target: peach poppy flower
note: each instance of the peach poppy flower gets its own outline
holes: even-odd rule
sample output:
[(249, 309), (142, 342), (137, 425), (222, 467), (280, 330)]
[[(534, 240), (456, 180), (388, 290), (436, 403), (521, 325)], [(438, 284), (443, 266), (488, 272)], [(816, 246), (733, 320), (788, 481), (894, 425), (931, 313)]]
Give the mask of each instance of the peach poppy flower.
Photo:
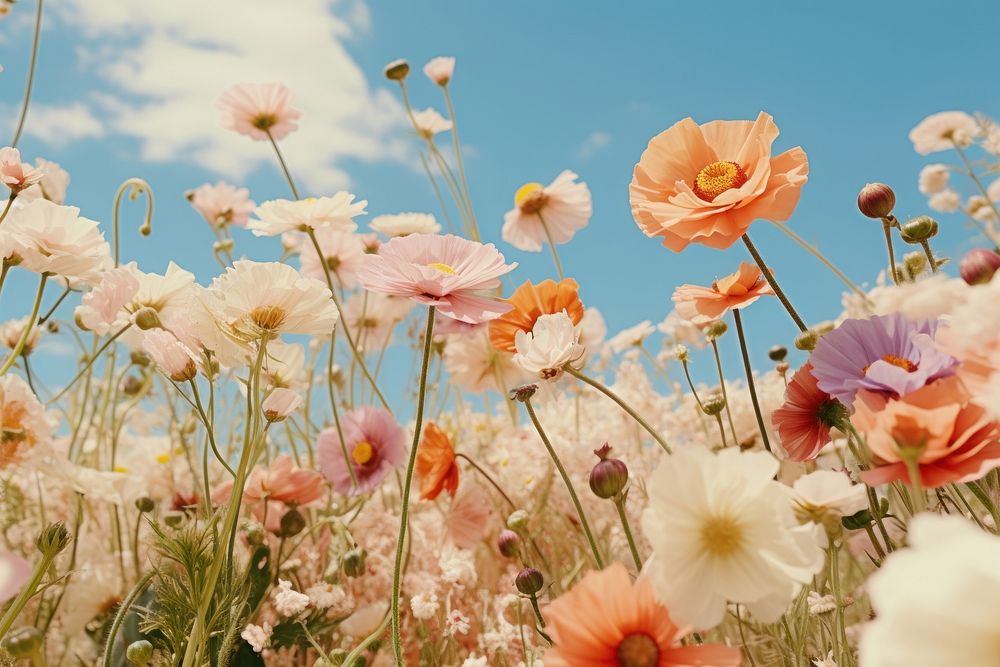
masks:
[(418, 448), (415, 471), (420, 481), (420, 498), (424, 500), (434, 500), (445, 490), (454, 497), (459, 483), (459, 471), (453, 446), (447, 434), (432, 422), (428, 422), (423, 432), (423, 437)]
[(727, 249), (746, 232), (755, 219), (783, 221), (789, 218), (798, 202), (801, 188), (807, 180), (808, 164), (805, 152), (799, 146), (772, 158), (771, 145), (780, 132), (771, 116), (762, 111), (755, 121), (713, 121), (699, 126), (692, 118), (685, 118), (652, 139), (635, 167), (630, 188), (630, 200), (634, 219), (647, 236), (661, 236), (665, 246), (678, 253), (691, 243), (699, 243), (715, 249)]
[(721, 318), (730, 310), (746, 307), (765, 295), (774, 295), (772, 288), (762, 276), (760, 269), (752, 264), (743, 261), (736, 272), (714, 281), (710, 288), (687, 284), (679, 286), (674, 293), (672, 299), (680, 316), (696, 324), (704, 324)]
[(577, 181), (578, 174), (565, 169), (547, 187), (534, 181), (523, 185), (516, 191), (514, 198), (514, 208), (505, 213), (501, 232), (503, 240), (520, 250), (530, 252), (541, 252), (544, 243), (562, 244), (568, 243), (578, 231), (587, 225), (592, 215), (592, 196), (586, 183)]
[(649, 582), (643, 577), (633, 583), (623, 565), (618, 562), (603, 570), (589, 573), (569, 591), (552, 602), (543, 610), (547, 630), (555, 645), (546, 651), (543, 662), (548, 667), (575, 667), (579, 665), (617, 667), (684, 667), (695, 665), (706, 667), (737, 667), (742, 661), (740, 649), (717, 645), (681, 645), (680, 641), (689, 631), (674, 624), (665, 606), (657, 599)]
[(552, 280), (546, 280), (536, 285), (526, 280), (506, 301), (514, 308), (499, 318), (489, 323), (489, 333), (490, 341), (497, 349), (511, 353), (516, 352), (515, 338), (518, 330), (529, 334), (540, 316), (559, 313), (565, 311), (575, 325), (580, 324), (584, 314), (584, 307), (578, 296), (578, 283), (574, 280), (567, 278), (557, 283)]
[[(326, 486), (323, 475), (319, 472), (295, 466), (291, 456), (287, 454), (281, 454), (275, 458), (268, 467), (256, 467), (249, 476), (243, 494), (243, 503), (256, 503), (264, 501), (273, 501), (289, 505), (305, 505), (321, 498), (326, 493)], [(234, 485), (231, 479), (216, 487), (211, 497), (216, 504), (228, 503)]]
[(871, 486), (897, 481), (910, 482), (907, 466), (900, 454), (902, 447), (922, 448), (917, 461), (923, 487), (934, 488), (945, 484), (967, 482), (980, 478), (990, 470), (1000, 466), (1000, 426), (991, 419), (984, 408), (972, 402), (968, 390), (957, 376), (949, 376), (935, 381), (898, 399), (886, 399), (884, 395), (866, 390), (858, 391), (852, 423), (865, 436), (874, 459), (872, 468), (861, 473), (862, 480)]

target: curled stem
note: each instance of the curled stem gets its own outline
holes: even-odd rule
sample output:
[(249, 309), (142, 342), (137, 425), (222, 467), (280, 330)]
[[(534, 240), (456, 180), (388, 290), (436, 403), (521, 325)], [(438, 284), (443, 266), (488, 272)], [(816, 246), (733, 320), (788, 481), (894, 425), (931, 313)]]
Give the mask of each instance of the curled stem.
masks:
[(146, 210), (143, 222), (139, 229), (140, 234), (147, 237), (151, 232), (151, 226), (154, 203), (152, 189), (146, 181), (140, 178), (130, 178), (120, 185), (115, 195), (113, 211), (114, 255), (114, 266), (118, 267), (120, 263), (120, 206), (122, 198), (127, 194), (130, 201), (135, 201), (140, 194), (145, 194), (147, 198)]

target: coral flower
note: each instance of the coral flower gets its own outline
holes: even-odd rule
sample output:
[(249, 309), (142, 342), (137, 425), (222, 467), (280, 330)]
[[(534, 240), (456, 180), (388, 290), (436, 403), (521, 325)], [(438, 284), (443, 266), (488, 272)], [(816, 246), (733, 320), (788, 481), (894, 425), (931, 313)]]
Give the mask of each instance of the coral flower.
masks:
[(51, 437), (56, 425), (56, 421), (51, 413), (46, 412), (45, 407), (40, 403), (27, 383), (18, 376), (11, 374), (0, 377), (0, 470), (20, 459), (22, 454), (41, 443), (46, 443)]
[(278, 83), (256, 84), (242, 83), (234, 86), (222, 93), (215, 103), (220, 113), (223, 127), (258, 141), (264, 141), (269, 139), (280, 140), (299, 127), (295, 121), (301, 116), (301, 112), (291, 106), (292, 92), (285, 86)]
[(575, 180), (579, 177), (571, 170), (562, 171), (547, 187), (535, 182), (525, 184), (518, 189), (514, 197), (515, 207), (505, 214), (502, 235), (503, 240), (523, 251), (540, 252), (545, 242), (560, 244), (569, 242), (576, 232), (587, 225), (592, 215), (592, 203), (591, 194), (586, 184)]
[(652, 139), (635, 167), (630, 188), (630, 200), (634, 219), (647, 236), (661, 236), (665, 246), (676, 252), (694, 242), (718, 249), (728, 248), (746, 232), (756, 218), (782, 222), (791, 216), (808, 175), (808, 164), (805, 152), (799, 146), (772, 158), (771, 145), (780, 132), (769, 114), (761, 112), (755, 121), (713, 121), (700, 126), (690, 118), (685, 118)]
[(438, 312), (447, 317), (471, 324), (479, 323), (494, 319), (511, 309), (510, 305), (494, 299), (490, 292), (500, 286), (500, 277), (514, 269), (518, 264), (506, 264), (503, 255), (491, 244), (483, 244), (451, 235), (412, 234), (407, 236), (394, 238), (382, 245), (377, 255), (366, 255), (357, 276), (362, 285), (370, 291), (409, 298), (417, 302), (436, 307)]
[(584, 314), (584, 307), (578, 296), (579, 285), (576, 281), (566, 278), (557, 283), (552, 280), (546, 280), (536, 285), (528, 281), (519, 286), (506, 301), (512, 306), (512, 310), (489, 323), (489, 333), (490, 341), (497, 349), (511, 353), (516, 352), (516, 335), (518, 331), (530, 333), (539, 317), (566, 311), (575, 326), (582, 321)]
[(715, 281), (710, 288), (687, 284), (679, 286), (674, 293), (672, 299), (676, 305), (676, 310), (679, 315), (696, 324), (704, 324), (723, 317), (729, 310), (743, 308), (753, 303), (763, 295), (774, 295), (772, 288), (762, 276), (759, 268), (747, 262), (742, 262), (738, 271)]
[[(253, 470), (244, 488), (243, 497), (244, 502), (275, 501), (289, 505), (305, 505), (322, 497), (326, 489), (323, 475), (319, 472), (297, 467), (289, 454), (281, 454), (275, 458), (268, 467), (258, 467)], [(233, 486), (231, 479), (213, 492), (213, 501), (219, 504), (228, 502)]]
[(42, 180), (45, 171), (41, 168), (36, 168), (27, 163), (22, 162), (18, 149), (10, 147), (2, 147), (0, 151), (0, 181), (10, 189), (13, 193), (17, 193), (34, 185)]
[(846, 416), (846, 410), (842, 404), (825, 392), (819, 389), (810, 364), (806, 362), (793, 376), (788, 385), (784, 404), (772, 414), (772, 423), (779, 436), (781, 444), (789, 458), (794, 461), (805, 461), (815, 458), (821, 449), (832, 440), (831, 430), (839, 425), (841, 419)]
[(888, 399), (875, 392), (863, 391), (858, 393), (852, 422), (857, 430), (865, 435), (874, 459), (872, 468), (860, 474), (864, 482), (872, 486), (899, 480), (910, 483), (905, 456), (916, 455), (923, 487), (934, 488), (945, 484), (967, 482), (980, 478), (990, 470), (1000, 466), (1000, 426), (989, 416), (984, 408), (972, 402), (968, 391), (956, 376), (941, 379), (898, 399)]
[(821, 337), (810, 358), (813, 374), (820, 389), (832, 395), (845, 405), (851, 408), (857, 390), (864, 389), (899, 396), (915, 391), (935, 379), (954, 374), (959, 361), (937, 348), (935, 341), (939, 324), (935, 321), (913, 322), (898, 313), (864, 319), (848, 319), (835, 329)]
[(666, 607), (657, 599), (649, 582), (643, 577), (633, 583), (623, 564), (617, 562), (602, 571), (590, 572), (570, 590), (556, 599), (544, 609), (546, 627), (555, 645), (545, 653), (544, 664), (548, 667), (688, 667), (696, 664), (705, 667), (736, 667), (742, 662), (739, 649), (717, 645), (681, 645), (681, 639), (689, 632), (673, 623)]
[(459, 471), (453, 446), (447, 434), (432, 422), (428, 422), (423, 432), (423, 437), (419, 445), (416, 461), (416, 473), (420, 481), (420, 499), (435, 500), (444, 490), (454, 497), (459, 483)]
[(337, 492), (352, 496), (360, 495), (376, 489), (390, 472), (403, 461), (406, 451), (404, 430), (386, 410), (373, 407), (363, 407), (350, 412), (341, 419), (342, 442), (336, 428), (328, 428), (321, 432), (318, 439), (318, 467)]
[(186, 197), (196, 211), (214, 228), (223, 228), (228, 225), (245, 226), (256, 205), (249, 197), (249, 191), (245, 188), (239, 188), (219, 180), (214, 186), (206, 183), (187, 193)]

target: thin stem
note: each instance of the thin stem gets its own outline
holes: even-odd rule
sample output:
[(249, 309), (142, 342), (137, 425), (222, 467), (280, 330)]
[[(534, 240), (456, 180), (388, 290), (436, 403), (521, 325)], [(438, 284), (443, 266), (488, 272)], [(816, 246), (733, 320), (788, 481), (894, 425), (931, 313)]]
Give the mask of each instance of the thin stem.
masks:
[(842, 281), (850, 289), (863, 298), (866, 304), (871, 305), (871, 302), (866, 293), (845, 274), (815, 246), (806, 241), (796, 233), (787, 225), (783, 223), (775, 221), (770, 221), (774, 225), (822, 263)]
[(908, 447), (906, 452), (900, 447), (900, 457), (905, 463), (910, 484), (909, 489), (913, 505), (912, 514), (915, 515), (925, 510), (927, 506), (926, 496), (922, 482), (922, 476), (918, 462), (919, 452), (910, 451)]
[(992, 209), (996, 218), (1000, 219), (1000, 210), (975, 172), (973, 166), (966, 155), (964, 149), (956, 142), (952, 140), (953, 145), (965, 166), (969, 176), (976, 186), (985, 200)]
[(748, 234), (742, 234), (742, 239), (749, 252), (777, 297), (800, 330), (805, 333), (807, 327), (802, 319), (793, 307), (784, 292), (780, 287), (755, 246), (752, 242)]
[[(739, 442), (733, 419), (726, 386), (726, 381), (721, 362), (721, 356), (718, 347), (717, 338), (712, 335), (709, 339), (711, 346), (712, 346), (723, 399), (725, 403), (725, 409), (734, 445), (738, 444)], [(717, 417), (721, 421), (721, 417), (717, 415)], [(723, 441), (725, 441), (724, 433), (723, 435)]]
[[(0, 223), (2, 223), (5, 218), (10, 210), (14, 201), (18, 197), (18, 192), (14, 191), (11, 191), (5, 206), (0, 214)], [(6, 267), (6, 261), (5, 264)]]
[(456, 231), (454, 224), (447, 209), (447, 205), (442, 195), (439, 187), (431, 171), (424, 153), (420, 151), (420, 158), (422, 166), (430, 182), (436, 198), (440, 206), (449, 231), (453, 233)]
[(74, 291), (72, 287), (67, 286), (63, 292), (45, 314), (38, 319), (37, 325), (40, 326), (44, 324), (55, 312), (67, 297), (70, 293)]
[(49, 273), (42, 273), (40, 279), (31, 312), (23, 330), (15, 346), (7, 360), (0, 369), (0, 377), (8, 372), (21, 354), (33, 328), (37, 319), (44, 290), (48, 277)]
[(599, 391), (612, 400), (627, 413), (645, 430), (650, 434), (667, 454), (671, 454), (671, 449), (666, 441), (655, 429), (618, 395), (609, 388), (600, 382), (567, 365), (564, 369), (566, 372)]
[(738, 625), (738, 630), (743, 648), (748, 660), (750, 667), (756, 667), (755, 660), (746, 640), (743, 620), (740, 611), (740, 605), (736, 604), (736, 614)]
[(16, 148), (20, 138), (26, 118), (30, 101), (36, 67), (42, 20), (43, 0), (38, 0), (35, 22), (35, 26), (24, 97), (18, 123), (12, 140), (10, 146)]
[(938, 266), (937, 262), (934, 257), (932, 250), (928, 241), (925, 239), (920, 241), (920, 245), (921, 245), (928, 260), (932, 273), (938, 273)]
[(980, 485), (978, 481), (967, 482), (966, 485), (983, 505), (990, 514), (994, 522), (994, 530), (1000, 530), (1000, 512), (997, 508), (995, 503), (991, 499), (988, 492)]
[(691, 390), (693, 396), (694, 396), (699, 407), (703, 410), (704, 407), (702, 402), (693, 383), (689, 370), (687, 359), (682, 359), (681, 362), (688, 385)]
[(31, 580), (22, 589), (14, 601), (0, 620), (0, 638), (5, 637), (10, 628), (29, 600), (36, 592), (50, 566), (58, 553), (53, 549), (43, 552), (41, 559), (34, 570)]
[(111, 667), (115, 664), (113, 659), (114, 653), (114, 644), (119, 630), (127, 614), (131, 607), (146, 588), (157, 572), (153, 570), (144, 575), (135, 585), (123, 601), (119, 607), (109, 631), (105, 646), (103, 661), (104, 667)]
[(471, 221), (474, 240), (480, 240), (480, 236), (477, 222), (472, 204), (471, 194), (466, 177), (457, 124), (457, 120), (448, 86), (445, 83), (442, 87), (449, 116), (452, 123), (452, 130), (453, 144), (456, 157), (456, 163), (461, 181), (463, 191)]
[(463, 453), (456, 452), (455, 457), (464, 459), (468, 463), (495, 489), (502, 497), (513, 511), (517, 509), (516, 505), (487, 471), (480, 466), (472, 459)]
[(757, 422), (764, 446), (768, 452), (772, 451), (767, 434), (758, 399), (754, 381), (752, 368), (750, 362), (749, 355), (740, 314), (738, 309), (733, 309), (733, 313), (741, 349), (748, 386)]
[(898, 285), (900, 282), (896, 267), (893, 243), (891, 231), (892, 225), (889, 218), (883, 218), (882, 220), (884, 233), (886, 242), (889, 262), (891, 276), (893, 280), (894, 284)]
[(275, 152), (281, 168), (286, 179), (294, 199), (299, 200), (300, 196), (287, 165), (276, 141), (271, 133), (270, 129), (266, 129), (265, 131)]
[(612, 499), (620, 518), (629, 547), (637, 572), (642, 571), (642, 560), (639, 554), (630, 526), (625, 509), (625, 495), (619, 494)]
[(555, 244), (550, 230), (540, 212), (536, 213), (538, 217), (546, 237), (557, 271), (560, 280), (564, 279), (564, 274)]
[(538, 434), (555, 465), (570, 495), (596, 563), (599, 569), (603, 569), (604, 562), (595, 541), (581, 503), (574, 489), (569, 476), (554, 449), (541, 424), (531, 404), (530, 399), (525, 399), (524, 404), (527, 412)]
[(391, 599), (391, 618), (393, 651), (397, 665), (404, 665), (401, 641), (400, 610), (400, 592), (404, 543), (408, 523), (409, 501), (413, 474), (423, 421), (428, 369), (431, 353), (435, 312), (435, 306), (430, 306), (428, 310), (417, 399), (417, 407), (413, 438), (402, 489), (399, 536), (397, 540)]
[(88, 360), (87, 364), (77, 373), (77, 375), (54, 396), (45, 403), (50, 404), (56, 401), (64, 395), (92, 366), (101, 355), (111, 344), (128, 330), (132, 326), (131, 322), (124, 326), (100, 346)]
[[(227, 462), (217, 446), (214, 433), (214, 425), (210, 420), (205, 411), (201, 399), (196, 380), (193, 377), (190, 381), (196, 409), (206, 429), (206, 433), (210, 447), (219, 463), (235, 478), (236, 472)], [(208, 483), (207, 477), (205, 483)]]

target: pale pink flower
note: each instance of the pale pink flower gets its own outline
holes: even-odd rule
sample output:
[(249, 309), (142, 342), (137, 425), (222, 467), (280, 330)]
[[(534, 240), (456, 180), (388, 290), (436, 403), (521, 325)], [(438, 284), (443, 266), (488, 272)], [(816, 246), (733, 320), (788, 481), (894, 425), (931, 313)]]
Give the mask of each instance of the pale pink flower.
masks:
[(249, 191), (245, 188), (239, 188), (219, 180), (215, 185), (205, 183), (187, 194), (187, 198), (198, 213), (213, 227), (224, 227), (231, 224), (242, 227), (246, 226), (250, 214), (256, 205), (249, 197)]
[(515, 208), (505, 212), (502, 239), (522, 251), (539, 252), (551, 236), (551, 243), (560, 244), (569, 242), (577, 232), (588, 224), (592, 214), (592, 200), (590, 191), (585, 183), (577, 181), (577, 174), (565, 169), (547, 186), (534, 182), (525, 184), (518, 189), (514, 197)]
[(286, 418), (296, 410), (303, 400), (298, 391), (282, 387), (277, 387), (268, 394), (262, 404), (262, 409), (267, 420), (272, 422), (282, 420)]
[[(344, 231), (354, 231), (357, 227), (353, 217), (365, 214), (366, 200), (355, 201), (355, 195), (345, 191), (340, 191), (331, 197), (308, 198), (294, 201), (281, 199), (267, 201), (254, 209), (255, 219), (249, 220), (247, 227), (257, 236), (273, 236), (295, 231), (307, 232), (311, 229), (332, 228)], [(306, 243), (302, 240), (299, 250)]]
[(324, 263), (335, 284), (346, 289), (351, 289), (357, 285), (357, 272), (363, 264), (366, 255), (361, 239), (354, 233), (328, 227), (319, 229), (314, 232), (323, 257), (319, 256), (311, 240), (304, 241), (300, 250), (301, 271), (303, 275), (325, 281)]
[(171, 332), (158, 328), (145, 331), (142, 338), (142, 345), (144, 350), (149, 353), (157, 367), (174, 382), (185, 382), (193, 378), (197, 372), (196, 357), (189, 348), (178, 340)]
[(492, 502), (489, 497), (480, 486), (467, 484), (454, 496), (445, 519), (445, 532), (455, 546), (461, 549), (471, 549), (481, 542), (489, 528), (489, 520), (494, 511)]
[[(25, 328), (31, 319), (27, 316), (13, 320), (10, 320), (0, 325), (0, 342), (6, 347), (12, 350), (16, 348), (21, 338)], [(42, 329), (37, 326), (32, 326), (20, 352), (21, 356), (27, 356), (31, 354), (37, 346), (40, 340), (42, 333)]]
[(973, 139), (980, 134), (981, 130), (975, 119), (967, 113), (959, 111), (948, 111), (934, 114), (927, 117), (911, 130), (909, 137), (913, 144), (916, 152), (923, 155), (954, 148), (956, 144), (963, 148), (970, 146)]
[(934, 194), (928, 199), (928, 206), (935, 211), (950, 213), (956, 211), (961, 204), (961, 199), (959, 194), (950, 188)]
[(444, 86), (448, 84), (453, 76), (456, 60), (454, 57), (448, 57), (441, 56), (433, 58), (427, 62), (423, 69), (424, 74), (433, 82), (440, 86)]
[(75, 309), (76, 322), (84, 328), (103, 335), (113, 328), (122, 328), (128, 321), (123, 307), (132, 302), (140, 288), (139, 280), (132, 268), (132, 264), (113, 269), (104, 273), (96, 287), (82, 297), (81, 304)]
[(0, 557), (0, 603), (5, 602), (18, 593), (29, 578), (31, 573), (31, 566), (24, 558), (12, 553), (2, 553)]
[(500, 286), (500, 277), (516, 268), (517, 264), (506, 264), (503, 255), (491, 244), (483, 244), (451, 235), (415, 234), (392, 239), (382, 246), (378, 255), (367, 255), (357, 278), (369, 291), (407, 297), (417, 302), (436, 307), (441, 314), (470, 324), (491, 320), (510, 310), (511, 306), (494, 298), (493, 291)]
[(470, 392), (478, 393), (492, 389), (502, 394), (528, 380), (527, 374), (513, 361), (513, 353), (498, 349), (490, 342), (488, 331), (484, 328), (480, 327), (472, 332), (458, 333), (447, 335), (443, 355), (444, 365), (451, 382)]
[[(317, 471), (296, 467), (290, 454), (279, 454), (268, 467), (256, 467), (249, 476), (243, 492), (243, 502), (254, 503), (273, 501), (289, 505), (306, 505), (315, 501), (322, 497), (326, 490), (323, 475)], [(233, 483), (230, 479), (215, 489), (212, 495), (213, 501), (219, 504), (227, 503), (232, 495)]]
[(223, 127), (258, 141), (268, 140), (269, 136), (275, 140), (280, 140), (298, 127), (296, 121), (301, 116), (301, 112), (291, 106), (292, 94), (286, 86), (278, 83), (254, 84), (242, 83), (234, 86), (222, 93), (215, 103), (221, 114), (221, 122)]
[(78, 208), (58, 205), (44, 199), (37, 199), (23, 207), (12, 210), (3, 223), (3, 232), (15, 237), (21, 259), (21, 266), (37, 273), (47, 273), (59, 276), (69, 281), (92, 284), (99, 280), (103, 270), (111, 266), (110, 247), (99, 230), (97, 222), (80, 216)]
[(42, 175), (38, 183), (20, 192), (17, 200), (22, 203), (26, 203), (38, 198), (44, 198), (56, 204), (63, 204), (70, 179), (69, 175), (59, 164), (38, 157), (35, 162), (37, 169), (41, 171)]
[(929, 164), (922, 168), (919, 175), (919, 183), (918, 188), (921, 193), (929, 196), (945, 190), (948, 186), (950, 178), (950, 170), (948, 166), (944, 164)]
[(417, 133), (425, 139), (431, 139), (434, 135), (451, 130), (453, 126), (452, 121), (446, 119), (440, 115), (437, 111), (432, 108), (428, 108), (421, 111), (414, 111), (412, 114), (412, 122)]
[(0, 180), (15, 194), (39, 182), (43, 176), (43, 170), (21, 161), (20, 152), (15, 148), (3, 146), (0, 150)]

